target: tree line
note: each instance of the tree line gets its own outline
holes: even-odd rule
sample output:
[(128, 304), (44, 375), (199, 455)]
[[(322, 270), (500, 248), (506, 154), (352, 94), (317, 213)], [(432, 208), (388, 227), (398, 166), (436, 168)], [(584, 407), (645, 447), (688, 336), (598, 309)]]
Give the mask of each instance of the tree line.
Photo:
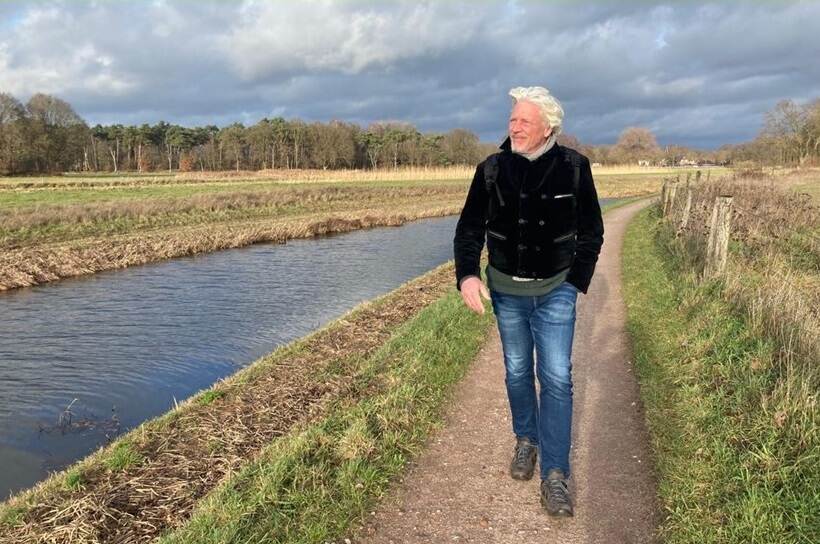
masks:
[(222, 128), (212, 125), (190, 128), (164, 122), (134, 126), (116, 124), (89, 127), (67, 102), (54, 96), (37, 93), (25, 105), (8, 93), (0, 93), (0, 174), (28, 174), (71, 171), (83, 172), (158, 171), (201, 171), (317, 168), (321, 169), (374, 168), (409, 166), (443, 166), (457, 164), (475, 165), (495, 147), (482, 144), (474, 133), (463, 129), (454, 129), (448, 132), (423, 134), (409, 123), (389, 122), (374, 123), (364, 129), (355, 124), (339, 121), (307, 123), (298, 119), (266, 118), (251, 126), (235, 123)]
[[(424, 134), (408, 123), (378, 122), (365, 128), (341, 121), (307, 123), (298, 119), (266, 118), (251, 126), (235, 123), (226, 127), (208, 126), (190, 128), (164, 122), (134, 126), (116, 124), (89, 126), (64, 100), (42, 93), (35, 94), (25, 105), (10, 94), (0, 92), (0, 175), (59, 172), (184, 171), (254, 170), (280, 168), (359, 169), (410, 166), (474, 165), (497, 149), (496, 144), (482, 144), (474, 133), (463, 129)], [(699, 150), (675, 145), (659, 146), (652, 131), (643, 127), (626, 127), (614, 145), (586, 145), (570, 134), (561, 134), (559, 142), (584, 152), (595, 164), (639, 164), (669, 166), (702, 164), (739, 165), (800, 165), (820, 163), (820, 98), (804, 106), (786, 99), (765, 115), (764, 127), (754, 140), (740, 144), (723, 146), (715, 150)]]

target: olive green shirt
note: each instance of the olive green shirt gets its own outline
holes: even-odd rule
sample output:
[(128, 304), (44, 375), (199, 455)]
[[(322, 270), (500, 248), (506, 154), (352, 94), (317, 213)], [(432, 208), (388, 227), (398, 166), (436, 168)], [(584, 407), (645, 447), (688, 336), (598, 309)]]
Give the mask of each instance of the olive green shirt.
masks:
[(487, 280), (487, 285), (489, 289), (505, 294), (528, 296), (541, 296), (545, 295), (563, 283), (566, 279), (570, 269), (567, 268), (548, 278), (528, 279), (518, 278), (504, 273), (496, 269), (488, 264), (485, 269)]

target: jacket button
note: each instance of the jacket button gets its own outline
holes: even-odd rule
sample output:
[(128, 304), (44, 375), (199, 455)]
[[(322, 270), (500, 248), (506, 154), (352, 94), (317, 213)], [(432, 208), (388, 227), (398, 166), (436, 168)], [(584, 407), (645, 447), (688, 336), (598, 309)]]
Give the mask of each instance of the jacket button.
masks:
[(545, 222), (544, 220), (539, 220), (539, 223), (537, 223), (541, 226), (542, 226), (546, 223)]
[(541, 194), (541, 199), (546, 199), (547, 197), (547, 195), (545, 194)]
[(527, 223), (527, 220), (523, 218), (519, 218), (518, 223), (522, 225)]
[(520, 193), (520, 198), (524, 199), (528, 197), (528, 194), (526, 193)]
[(519, 244), (518, 247), (519, 250), (521, 251), (525, 250), (527, 246), (523, 244)]

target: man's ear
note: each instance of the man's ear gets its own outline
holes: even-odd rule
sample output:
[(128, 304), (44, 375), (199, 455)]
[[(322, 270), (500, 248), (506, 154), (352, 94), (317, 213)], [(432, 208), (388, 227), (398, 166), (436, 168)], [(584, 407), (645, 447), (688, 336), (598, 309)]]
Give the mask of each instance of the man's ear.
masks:
[(553, 130), (551, 126), (549, 127), (547, 127), (544, 132), (544, 136), (545, 138), (549, 138), (552, 133)]

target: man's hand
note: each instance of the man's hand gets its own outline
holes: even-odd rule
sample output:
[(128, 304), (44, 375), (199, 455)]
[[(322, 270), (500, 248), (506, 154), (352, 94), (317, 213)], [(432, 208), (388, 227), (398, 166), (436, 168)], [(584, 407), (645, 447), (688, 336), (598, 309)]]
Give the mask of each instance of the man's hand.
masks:
[(460, 292), (464, 303), (473, 311), (482, 315), (486, 312), (480, 297), (483, 296), (486, 300), (490, 300), (490, 295), (486, 287), (477, 276), (470, 276), (462, 280)]

